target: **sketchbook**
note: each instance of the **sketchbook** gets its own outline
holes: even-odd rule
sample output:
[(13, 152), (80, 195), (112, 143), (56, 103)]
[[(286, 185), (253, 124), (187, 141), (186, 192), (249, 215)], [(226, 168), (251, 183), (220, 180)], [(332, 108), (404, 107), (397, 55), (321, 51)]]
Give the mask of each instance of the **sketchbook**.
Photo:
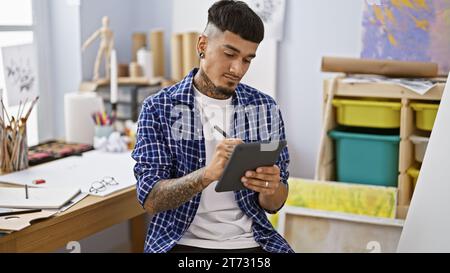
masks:
[(52, 209), (58, 209), (62, 207), (80, 193), (80, 188), (34, 188), (28, 187), (28, 200), (26, 197), (25, 188), (0, 188), (0, 207), (7, 208), (29, 208)]

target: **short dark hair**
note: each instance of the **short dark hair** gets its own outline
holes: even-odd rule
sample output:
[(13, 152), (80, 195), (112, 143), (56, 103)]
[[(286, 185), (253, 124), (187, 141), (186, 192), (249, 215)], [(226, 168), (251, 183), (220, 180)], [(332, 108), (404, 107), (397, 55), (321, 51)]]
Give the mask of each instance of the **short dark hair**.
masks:
[(228, 31), (238, 35), (242, 38), (251, 42), (260, 43), (264, 38), (264, 25), (261, 19), (245, 2), (230, 0), (220, 0), (213, 4), (208, 11), (208, 24), (213, 24), (223, 32)]

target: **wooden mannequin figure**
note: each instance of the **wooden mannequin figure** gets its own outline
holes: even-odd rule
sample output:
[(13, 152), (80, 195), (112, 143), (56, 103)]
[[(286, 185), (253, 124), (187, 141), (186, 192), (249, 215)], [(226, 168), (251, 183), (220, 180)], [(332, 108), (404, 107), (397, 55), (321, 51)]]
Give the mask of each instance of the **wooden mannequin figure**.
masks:
[(99, 79), (99, 72), (101, 60), (104, 55), (105, 61), (105, 76), (108, 80), (110, 76), (110, 62), (111, 52), (114, 47), (114, 34), (109, 27), (109, 18), (106, 16), (102, 18), (102, 27), (93, 33), (85, 42), (82, 47), (83, 53), (89, 45), (99, 36), (101, 40), (100, 45), (95, 62), (94, 69), (94, 73), (93, 80), (95, 81)]

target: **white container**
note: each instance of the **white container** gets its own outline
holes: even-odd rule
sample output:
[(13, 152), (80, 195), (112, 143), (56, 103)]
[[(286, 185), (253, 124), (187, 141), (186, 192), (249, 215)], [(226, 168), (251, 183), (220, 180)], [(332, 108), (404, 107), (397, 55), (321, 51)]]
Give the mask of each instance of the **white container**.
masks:
[(427, 147), (429, 140), (429, 138), (428, 137), (424, 137), (413, 135), (410, 138), (410, 139), (413, 143), (415, 146), (415, 159), (419, 162), (423, 162), (424, 157)]

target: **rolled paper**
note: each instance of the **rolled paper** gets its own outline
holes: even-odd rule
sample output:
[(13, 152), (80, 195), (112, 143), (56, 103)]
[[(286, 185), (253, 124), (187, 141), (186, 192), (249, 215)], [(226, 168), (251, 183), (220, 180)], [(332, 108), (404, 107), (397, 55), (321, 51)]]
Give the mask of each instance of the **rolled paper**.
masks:
[(66, 94), (64, 98), (65, 105), (64, 109), (65, 113), (65, 129), (66, 141), (70, 143), (74, 143), (93, 144), (94, 130), (95, 125), (92, 119), (92, 113), (104, 111), (103, 99), (94, 92), (76, 92)]
[(110, 81), (111, 103), (117, 103), (118, 99), (118, 82), (117, 63), (117, 58), (116, 51), (113, 49), (111, 52), (111, 79)]
[(147, 44), (146, 39), (147, 41), (146, 33), (133, 33), (132, 38), (132, 61), (135, 62), (137, 61), (137, 51), (142, 48), (146, 48), (147, 46)]
[(181, 34), (174, 34), (173, 36), (172, 34), (171, 45), (171, 78), (175, 81), (179, 82), (178, 81), (182, 80), (184, 75), (183, 74), (183, 43), (182, 45), (183, 35)]
[(129, 65), (127, 64), (119, 64), (118, 67), (118, 77), (129, 77)]
[(159, 77), (163, 77), (164, 79), (165, 73), (165, 64), (164, 37), (164, 32), (161, 30), (154, 30), (150, 32), (150, 46), (152, 54), (153, 62), (153, 69), (154, 77), (158, 78)]
[(183, 76), (185, 76), (194, 68), (199, 66), (199, 59), (198, 54), (196, 48), (199, 33), (195, 32), (187, 32), (189, 33), (184, 33), (182, 38), (183, 54)]
[(152, 53), (149, 51), (143, 48), (141, 48), (138, 52), (138, 59), (137, 63), (142, 67), (143, 76), (147, 78), (150, 82), (154, 77), (153, 68)]
[(143, 75), (141, 66), (136, 62), (131, 62), (133, 63), (130, 63), (129, 71), (130, 75), (130, 78), (138, 78), (143, 76), (141, 75)]
[(423, 77), (438, 77), (438, 64), (425, 62), (412, 62), (406, 61), (384, 60), (362, 59), (334, 57), (322, 57), (322, 72), (339, 72), (349, 74), (371, 74), (395, 77), (413, 77), (418, 78)]

